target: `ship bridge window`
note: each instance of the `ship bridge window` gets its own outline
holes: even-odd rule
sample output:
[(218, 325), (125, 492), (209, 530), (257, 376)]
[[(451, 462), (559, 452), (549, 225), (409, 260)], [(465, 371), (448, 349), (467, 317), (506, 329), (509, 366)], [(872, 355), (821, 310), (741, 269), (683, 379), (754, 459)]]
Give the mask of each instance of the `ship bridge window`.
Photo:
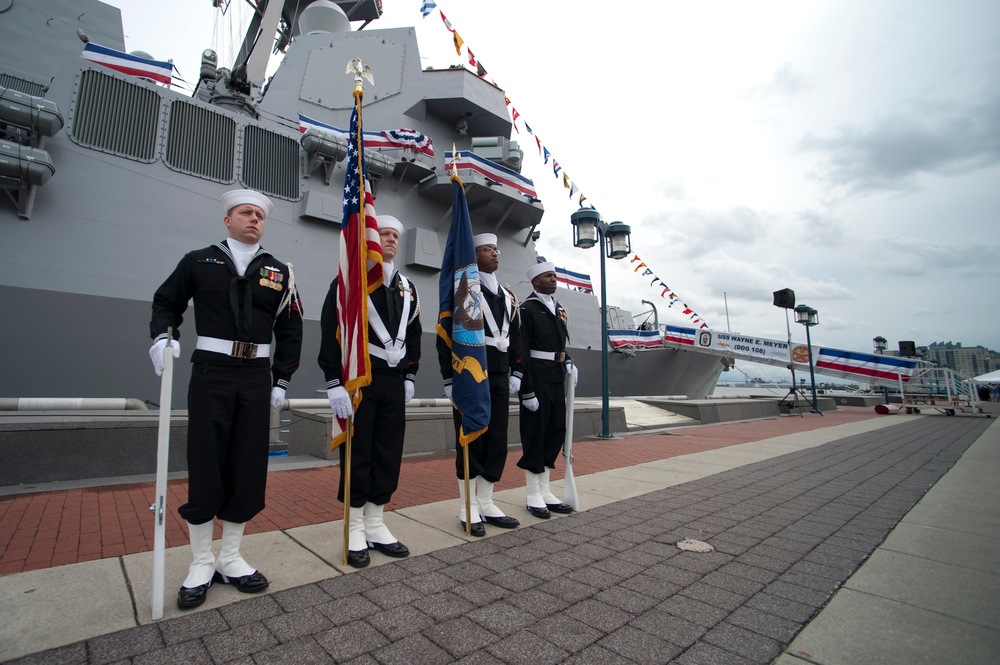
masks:
[(156, 141), (160, 112), (160, 96), (152, 89), (94, 70), (81, 71), (75, 104), (72, 112), (71, 137), (79, 144), (142, 162), (153, 162), (156, 158)]
[(241, 181), (246, 187), (289, 200), (299, 200), (301, 188), (300, 169), (300, 146), (298, 141), (290, 137), (252, 125), (247, 125), (244, 130), (243, 150), (241, 172)]
[(170, 112), (164, 162), (172, 169), (223, 183), (233, 183), (235, 168), (236, 121), (227, 116), (185, 101), (175, 101), (170, 104)]

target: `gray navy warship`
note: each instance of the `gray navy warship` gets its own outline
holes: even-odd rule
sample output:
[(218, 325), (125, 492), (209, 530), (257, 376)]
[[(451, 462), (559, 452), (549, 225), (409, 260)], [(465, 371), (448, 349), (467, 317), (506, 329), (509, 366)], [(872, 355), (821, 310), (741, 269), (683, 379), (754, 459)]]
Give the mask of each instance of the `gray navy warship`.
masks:
[[(423, 69), (413, 28), (371, 29), (382, 10), (379, 0), (258, 1), (256, 15), (234, 67), (219, 66), (214, 51), (205, 51), (193, 96), (143, 77), (125, 74), (80, 56), (87, 43), (125, 52), (120, 10), (97, 0), (0, 0), (0, 371), (0, 397), (102, 397), (156, 399), (160, 388), (147, 358), (151, 296), (184, 253), (223, 239), (221, 193), (242, 186), (265, 192), (277, 205), (267, 222), (263, 245), (294, 268), (307, 319), (302, 364), (290, 385), (289, 398), (319, 398), (324, 384), (317, 363), (320, 306), (337, 267), (346, 143), (322, 127), (348, 128), (354, 83), (344, 66), (355, 57), (372, 67), (376, 82), (366, 86), (363, 111), (364, 131), (392, 133), (400, 129), (433, 139), (434, 153), (414, 146), (367, 147), (377, 212), (398, 217), (408, 225), (395, 263), (415, 282), (422, 297), (424, 366), (415, 385), (418, 398), (443, 395), (434, 349), (439, 271), (451, 216), (445, 153), (453, 147), (516, 175), (523, 155), (513, 140), (503, 91), (465, 68)], [(498, 278), (522, 298), (530, 292), (524, 272), (538, 260), (533, 242), (546, 227), (542, 202), (486, 170), (462, 170), (475, 233), (495, 232), (503, 256)], [(608, 361), (612, 396), (677, 395), (700, 398), (712, 391), (724, 364), (717, 356), (667, 348), (633, 354), (611, 353)], [(601, 394), (601, 308), (594, 294), (561, 289), (556, 294), (570, 314), (570, 352), (581, 373), (577, 396)], [(270, 33), (286, 55), (263, 96), (259, 85), (265, 77), (253, 55), (271, 50)], [(195, 327), (189, 322), (180, 329), (184, 362), (177, 364), (178, 386), (187, 383)]]

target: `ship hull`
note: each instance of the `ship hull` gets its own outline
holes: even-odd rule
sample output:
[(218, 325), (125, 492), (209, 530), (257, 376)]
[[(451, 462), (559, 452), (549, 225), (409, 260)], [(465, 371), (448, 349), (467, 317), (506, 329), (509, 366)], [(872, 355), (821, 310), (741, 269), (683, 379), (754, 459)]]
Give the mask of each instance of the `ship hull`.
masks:
[[(1, 397), (135, 398), (153, 405), (159, 398), (159, 382), (148, 359), (150, 302), (145, 301), (103, 297), (76, 293), (0, 286), (0, 301), (8, 315), (0, 317), (0, 339), (4, 340), (0, 355), (5, 379), (0, 386)], [(609, 394), (613, 396), (669, 396), (703, 397), (710, 394), (723, 367), (718, 358), (684, 350), (668, 349), (640, 352), (632, 357), (619, 353), (608, 353)], [(306, 319), (305, 324), (301, 367), (294, 375), (289, 398), (323, 398), (325, 382), (316, 362), (320, 333), (318, 320)], [(570, 347), (569, 351), (581, 374), (576, 393), (579, 397), (594, 397), (602, 395), (601, 351)], [(421, 344), (423, 365), (416, 384), (417, 397), (442, 397), (444, 388), (436, 365), (435, 334), (425, 331)], [(174, 365), (174, 406), (185, 409), (193, 335), (181, 336), (182, 361)]]

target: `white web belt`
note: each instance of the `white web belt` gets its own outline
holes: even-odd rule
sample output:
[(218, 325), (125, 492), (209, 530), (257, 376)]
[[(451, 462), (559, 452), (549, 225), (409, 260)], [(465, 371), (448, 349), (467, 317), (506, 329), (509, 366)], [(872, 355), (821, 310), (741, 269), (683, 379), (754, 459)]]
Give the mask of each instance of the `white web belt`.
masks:
[[(383, 359), (391, 367), (395, 367), (406, 357), (405, 338), (406, 328), (410, 310), (410, 301), (409, 284), (406, 278), (400, 274), (400, 283), (404, 292), (402, 312), (400, 318), (399, 327), (395, 339), (391, 338), (373, 303), (370, 296), (368, 297), (369, 317), (369, 324), (382, 343), (381, 347), (369, 341), (368, 350), (370, 355)], [(386, 286), (387, 298), (394, 297), (392, 291)]]
[(265, 358), (269, 357), (270, 351), (270, 344), (257, 344), (221, 339), (212, 337), (198, 336), (195, 349), (218, 353), (233, 357), (246, 359)]
[(485, 320), (490, 330), (492, 336), (485, 336), (485, 344), (496, 348), (501, 352), (507, 352), (509, 345), (509, 326), (510, 318), (507, 308), (508, 300), (506, 294), (501, 287), (498, 290), (498, 294), (502, 299), (505, 314), (503, 321), (502, 330), (498, 326), (491, 308), (488, 303), (484, 303), (483, 311)]

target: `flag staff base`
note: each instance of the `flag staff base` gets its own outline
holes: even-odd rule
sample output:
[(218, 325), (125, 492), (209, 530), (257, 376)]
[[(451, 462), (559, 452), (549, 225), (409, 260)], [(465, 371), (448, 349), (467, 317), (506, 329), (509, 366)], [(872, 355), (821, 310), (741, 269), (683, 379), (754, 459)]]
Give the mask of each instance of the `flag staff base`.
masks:
[(466, 532), (466, 536), (471, 536), (471, 502), (470, 491), (469, 468), (469, 458), (468, 445), (463, 445), (463, 452), (464, 475), (465, 495), (465, 514), (466, 518), (465, 522)]
[[(349, 544), (349, 536), (351, 505), (351, 466), (352, 436), (353, 414), (347, 418), (344, 456), (344, 463), (341, 473), (343, 474), (344, 496), (343, 539), (343, 565), (348, 566)], [(353, 404), (353, 395), (351, 395), (351, 400)]]

